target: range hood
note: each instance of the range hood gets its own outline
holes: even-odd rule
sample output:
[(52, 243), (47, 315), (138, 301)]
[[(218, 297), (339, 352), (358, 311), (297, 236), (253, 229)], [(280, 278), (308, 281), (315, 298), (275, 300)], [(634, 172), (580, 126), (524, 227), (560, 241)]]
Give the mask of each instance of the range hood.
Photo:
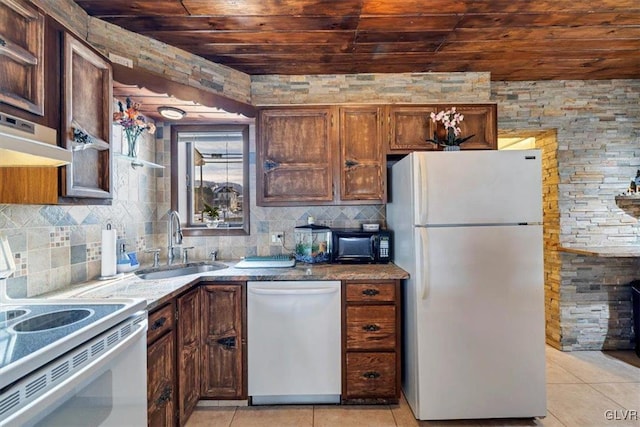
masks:
[(73, 152), (57, 146), (57, 131), (47, 127), (1, 113), (0, 114), (0, 167), (56, 167), (71, 163)]

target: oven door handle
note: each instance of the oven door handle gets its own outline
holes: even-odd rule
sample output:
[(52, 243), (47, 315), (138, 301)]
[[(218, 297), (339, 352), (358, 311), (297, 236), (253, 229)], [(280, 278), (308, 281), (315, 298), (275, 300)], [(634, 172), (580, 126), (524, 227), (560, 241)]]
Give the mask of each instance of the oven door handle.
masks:
[[(103, 354), (88, 363), (88, 364), (60, 382), (59, 384), (48, 389), (41, 395), (35, 398), (19, 410), (0, 421), (0, 427), (15, 425), (23, 425), (39, 421), (36, 417), (43, 414), (48, 414), (50, 408), (54, 408), (62, 402), (65, 396), (69, 395), (75, 388), (82, 385), (93, 377), (98, 375), (105, 371), (109, 364), (128, 349), (140, 339), (146, 339), (147, 323), (147, 319), (146, 319), (135, 324), (135, 330)], [(28, 376), (42, 375), (39, 370), (32, 374)], [(100, 334), (101, 337), (111, 333), (112, 330)]]

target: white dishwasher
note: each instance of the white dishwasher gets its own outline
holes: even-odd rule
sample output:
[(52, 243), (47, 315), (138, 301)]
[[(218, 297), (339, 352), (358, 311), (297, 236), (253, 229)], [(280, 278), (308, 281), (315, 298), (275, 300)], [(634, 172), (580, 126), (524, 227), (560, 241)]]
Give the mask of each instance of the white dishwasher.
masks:
[(341, 390), (341, 294), (339, 281), (275, 281), (265, 282), (249, 281), (247, 285), (247, 303), (248, 394), (252, 399), (252, 404), (315, 403), (339, 403)]

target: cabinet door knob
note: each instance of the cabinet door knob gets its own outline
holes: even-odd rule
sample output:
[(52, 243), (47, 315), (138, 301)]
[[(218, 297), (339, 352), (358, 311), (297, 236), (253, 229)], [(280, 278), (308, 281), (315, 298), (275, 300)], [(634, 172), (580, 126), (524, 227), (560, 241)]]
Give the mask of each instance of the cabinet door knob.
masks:
[(379, 326), (375, 324), (370, 324), (363, 326), (362, 329), (368, 332), (375, 332), (380, 330), (381, 329), (380, 326)]
[(151, 327), (151, 330), (156, 330), (162, 327), (166, 322), (166, 317), (161, 317), (154, 322)]
[(362, 291), (362, 294), (368, 296), (374, 296), (379, 294), (380, 293), (379, 290), (375, 289), (366, 289)]
[(380, 373), (379, 373), (375, 371), (368, 371), (363, 374), (363, 377), (367, 379), (375, 379), (380, 377), (381, 376)]

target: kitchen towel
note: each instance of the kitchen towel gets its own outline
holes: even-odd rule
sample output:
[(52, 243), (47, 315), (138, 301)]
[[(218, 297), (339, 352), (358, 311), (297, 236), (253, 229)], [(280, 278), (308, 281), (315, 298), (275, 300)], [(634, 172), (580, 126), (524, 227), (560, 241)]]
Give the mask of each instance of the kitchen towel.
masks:
[(108, 226), (107, 229), (102, 230), (102, 241), (101, 248), (102, 252), (101, 267), (101, 277), (108, 277), (115, 276), (117, 272), (116, 267), (117, 260), (116, 253), (116, 241), (117, 235), (116, 230)]

